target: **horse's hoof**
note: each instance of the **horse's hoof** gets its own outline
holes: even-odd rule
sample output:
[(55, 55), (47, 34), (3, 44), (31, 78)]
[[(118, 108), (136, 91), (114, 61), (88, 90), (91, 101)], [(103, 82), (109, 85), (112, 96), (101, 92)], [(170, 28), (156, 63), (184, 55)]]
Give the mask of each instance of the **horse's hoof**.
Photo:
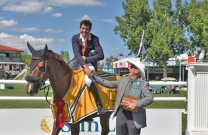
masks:
[(84, 118), (82, 121), (90, 122), (94, 121), (92, 118), (88, 117)]

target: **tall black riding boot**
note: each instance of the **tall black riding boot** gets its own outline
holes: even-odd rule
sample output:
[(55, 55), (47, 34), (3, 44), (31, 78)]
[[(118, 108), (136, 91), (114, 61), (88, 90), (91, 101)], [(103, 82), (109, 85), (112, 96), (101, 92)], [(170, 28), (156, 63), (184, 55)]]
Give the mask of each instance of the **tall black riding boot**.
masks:
[(101, 115), (105, 114), (105, 111), (102, 104), (99, 93), (98, 94), (98, 90), (94, 83), (92, 82), (89, 88), (93, 95), (95, 99), (96, 103), (96, 104), (98, 108), (99, 115)]

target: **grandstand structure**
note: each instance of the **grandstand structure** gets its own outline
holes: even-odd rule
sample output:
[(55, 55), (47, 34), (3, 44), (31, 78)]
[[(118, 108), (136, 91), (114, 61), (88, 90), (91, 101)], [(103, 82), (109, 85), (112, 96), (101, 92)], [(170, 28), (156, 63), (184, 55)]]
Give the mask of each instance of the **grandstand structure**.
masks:
[(1, 80), (8, 79), (12, 79), (16, 77), (24, 68), (25, 67), (25, 63), (22, 62), (20, 58), (20, 53), (25, 51), (18, 49), (14, 48), (3, 45), (0, 44), (0, 78)]

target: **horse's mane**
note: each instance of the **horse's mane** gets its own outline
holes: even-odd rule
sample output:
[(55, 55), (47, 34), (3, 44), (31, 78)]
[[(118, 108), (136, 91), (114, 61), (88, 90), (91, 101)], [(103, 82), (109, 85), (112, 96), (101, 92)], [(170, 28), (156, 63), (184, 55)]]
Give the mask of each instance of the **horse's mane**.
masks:
[(65, 65), (67, 65), (64, 67), (68, 67), (69, 70), (71, 70), (71, 69), (67, 63), (65, 61), (59, 54), (55, 53), (51, 50), (48, 50), (48, 56), (53, 58), (61, 62), (62, 66)]
[(62, 57), (58, 54), (53, 52), (52, 50), (48, 50), (48, 56), (51, 57), (52, 57), (62, 62), (66, 63)]

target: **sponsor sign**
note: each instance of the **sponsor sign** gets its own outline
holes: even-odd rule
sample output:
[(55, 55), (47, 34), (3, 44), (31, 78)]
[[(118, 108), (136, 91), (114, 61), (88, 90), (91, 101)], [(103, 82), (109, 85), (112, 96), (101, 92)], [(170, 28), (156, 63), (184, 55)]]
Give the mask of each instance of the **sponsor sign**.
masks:
[[(0, 109), (0, 121), (1, 119), (0, 125), (1, 129), (0, 131), (0, 135), (51, 135), (53, 126), (53, 119), (52, 114), (50, 109)], [(185, 111), (184, 109), (147, 109), (147, 127), (146, 127), (141, 130), (142, 134), (143, 135), (181, 135), (181, 113)], [(82, 122), (80, 125), (80, 135), (100, 135), (101, 133), (101, 129), (100, 122), (99, 118), (95, 118), (93, 122)], [(116, 135), (116, 118), (112, 119), (112, 114), (109, 120), (109, 125), (110, 131), (109, 135)], [(65, 123), (64, 127), (62, 129), (59, 134), (60, 135), (71, 135), (71, 129), (69, 125), (70, 124)]]

